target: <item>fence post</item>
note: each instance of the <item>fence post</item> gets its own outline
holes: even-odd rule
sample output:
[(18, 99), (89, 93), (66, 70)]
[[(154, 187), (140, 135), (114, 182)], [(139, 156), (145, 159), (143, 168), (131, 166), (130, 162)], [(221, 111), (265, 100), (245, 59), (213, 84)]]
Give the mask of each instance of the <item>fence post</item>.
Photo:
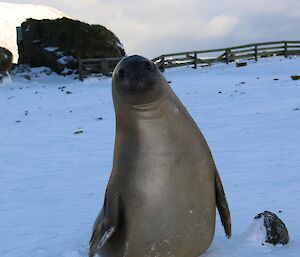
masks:
[(197, 53), (194, 53), (194, 69), (197, 69)]
[(84, 80), (83, 63), (81, 59), (78, 60), (79, 64), (79, 68), (78, 66), (79, 72), (79, 80), (82, 81)]
[(254, 51), (255, 57), (255, 61), (258, 61), (258, 48), (256, 44), (255, 47)]
[(229, 49), (226, 49), (225, 53), (226, 63), (229, 64)]
[(162, 54), (161, 59), (161, 63), (162, 63), (161, 67), (161, 71), (164, 72), (165, 70), (165, 58)]
[(284, 43), (284, 55), (287, 59), (288, 55), (288, 48), (286, 40)]
[(110, 76), (110, 74), (108, 66), (108, 61), (105, 60), (101, 61), (100, 67), (101, 65), (101, 70), (102, 74), (104, 74), (106, 76)]

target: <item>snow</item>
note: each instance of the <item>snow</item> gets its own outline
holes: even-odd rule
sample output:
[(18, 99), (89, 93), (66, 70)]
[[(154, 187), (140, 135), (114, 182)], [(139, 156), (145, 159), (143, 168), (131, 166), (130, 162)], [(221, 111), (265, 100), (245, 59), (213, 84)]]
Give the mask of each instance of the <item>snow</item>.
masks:
[(60, 48), (56, 47), (45, 47), (44, 49), (49, 52), (54, 52), (58, 50)]
[[(112, 163), (115, 123), (111, 94), (111, 78), (91, 78), (81, 82), (70, 77), (59, 77), (53, 73), (47, 76), (43, 70), (50, 73), (45, 67), (31, 70), (32, 79), (28, 81), (27, 73), (12, 75), (12, 80), (0, 85), (0, 143), (0, 216), (0, 257), (86, 257), (93, 224), (101, 208)], [(295, 257), (299, 255), (300, 249), (299, 239), (300, 165), (300, 80), (291, 80), (290, 75), (299, 75), (300, 58), (277, 58), (259, 59), (259, 62), (250, 61), (246, 67), (236, 68), (234, 64), (220, 64), (195, 70), (191, 68), (178, 68), (167, 70), (165, 74), (177, 94), (200, 127), (210, 146), (224, 185), (232, 216), (233, 235), (231, 240), (226, 239), (218, 217), (214, 241), (202, 257), (280, 257)], [(267, 209), (277, 214), (288, 227), (291, 242), (285, 246), (261, 245), (262, 230), (259, 223), (253, 223), (254, 215)], [(74, 134), (77, 130), (84, 132)]]
[(118, 42), (116, 42), (116, 45), (120, 48), (124, 50), (124, 47), (122, 43)]
[(265, 226), (264, 225), (264, 218), (262, 217), (258, 219), (254, 219), (248, 229), (242, 237), (243, 239), (258, 245), (261, 245), (266, 242), (265, 241), (267, 235), (267, 231)]
[(64, 56), (60, 58), (57, 60), (57, 61), (62, 64), (66, 64), (70, 62), (74, 62), (75, 64), (76, 60), (73, 56)]
[(42, 5), (26, 4), (17, 4), (2, 2), (0, 2), (0, 46), (9, 49), (13, 54), (13, 60), (16, 64), (18, 60), (18, 54), (16, 32), (16, 27), (19, 27), (25, 21), (29, 18), (40, 19), (53, 19), (65, 17), (67, 16), (64, 13), (55, 9), (51, 7)]

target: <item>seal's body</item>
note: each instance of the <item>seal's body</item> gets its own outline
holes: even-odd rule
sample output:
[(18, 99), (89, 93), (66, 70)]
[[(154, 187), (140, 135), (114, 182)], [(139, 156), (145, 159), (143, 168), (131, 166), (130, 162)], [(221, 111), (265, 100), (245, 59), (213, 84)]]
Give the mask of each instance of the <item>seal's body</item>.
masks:
[(221, 182), (208, 146), (202, 134), (193, 120), (154, 64), (145, 58), (138, 56), (133, 56), (123, 59), (117, 66), (113, 75), (113, 96), (116, 114), (116, 133), (113, 168), (107, 189), (103, 208), (95, 223), (90, 245), (90, 257), (97, 253), (105, 257), (197, 257), (208, 248), (213, 238), (215, 227), (216, 206), (218, 207), (227, 237), (231, 236), (230, 214)]

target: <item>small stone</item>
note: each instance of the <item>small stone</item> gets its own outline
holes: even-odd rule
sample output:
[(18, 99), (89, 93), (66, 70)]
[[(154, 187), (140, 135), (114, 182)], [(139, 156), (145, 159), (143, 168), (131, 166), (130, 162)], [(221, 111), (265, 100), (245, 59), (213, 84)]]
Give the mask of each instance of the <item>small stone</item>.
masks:
[(300, 75), (293, 75), (291, 76), (292, 80), (300, 80)]
[(247, 66), (247, 62), (238, 62), (240, 63), (236, 63), (236, 67), (242, 67)]
[(278, 81), (279, 79), (278, 78), (274, 78), (274, 81)]
[(259, 219), (263, 218), (264, 220), (263, 224), (266, 229), (266, 235), (265, 242), (268, 243), (275, 245), (280, 244), (284, 245), (288, 243), (289, 241), (289, 236), (288, 231), (285, 225), (281, 219), (275, 214), (269, 211), (265, 211), (262, 213), (257, 214), (254, 219)]
[(22, 121), (18, 120), (17, 119), (16, 123), (20, 123)]
[(97, 118), (97, 120), (104, 120), (102, 119), (104, 118), (101, 117)]
[(223, 92), (220, 91), (217, 93), (221, 94)]

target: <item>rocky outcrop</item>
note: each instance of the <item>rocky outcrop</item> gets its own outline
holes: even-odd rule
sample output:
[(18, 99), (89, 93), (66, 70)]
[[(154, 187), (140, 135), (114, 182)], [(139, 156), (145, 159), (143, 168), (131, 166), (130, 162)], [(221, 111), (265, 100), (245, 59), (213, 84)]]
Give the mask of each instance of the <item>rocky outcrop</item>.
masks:
[(12, 65), (13, 60), (13, 56), (11, 52), (5, 48), (1, 47), (0, 48), (0, 74), (3, 74), (8, 72)]
[(39, 20), (29, 19), (21, 25), (23, 37), (18, 43), (19, 57), (19, 64), (28, 64), (34, 67), (45, 66), (49, 67), (56, 72), (60, 74), (67, 74), (72, 73), (78, 69), (78, 58), (96, 58), (121, 57), (126, 54), (121, 43), (117, 37), (112, 32), (100, 25), (90, 25), (86, 23), (65, 18), (53, 20)]
[(0, 83), (2, 83), (4, 79), (8, 76), (9, 76), (8, 73), (11, 67), (12, 67), (13, 61), (13, 56), (11, 52), (5, 48), (1, 47), (0, 48)]
[(281, 244), (286, 245), (289, 241), (289, 236), (288, 231), (285, 225), (281, 219), (275, 214), (269, 211), (265, 211), (256, 215), (254, 219), (258, 220), (259, 219), (263, 219), (263, 224), (266, 230), (266, 235), (265, 242), (274, 245)]

